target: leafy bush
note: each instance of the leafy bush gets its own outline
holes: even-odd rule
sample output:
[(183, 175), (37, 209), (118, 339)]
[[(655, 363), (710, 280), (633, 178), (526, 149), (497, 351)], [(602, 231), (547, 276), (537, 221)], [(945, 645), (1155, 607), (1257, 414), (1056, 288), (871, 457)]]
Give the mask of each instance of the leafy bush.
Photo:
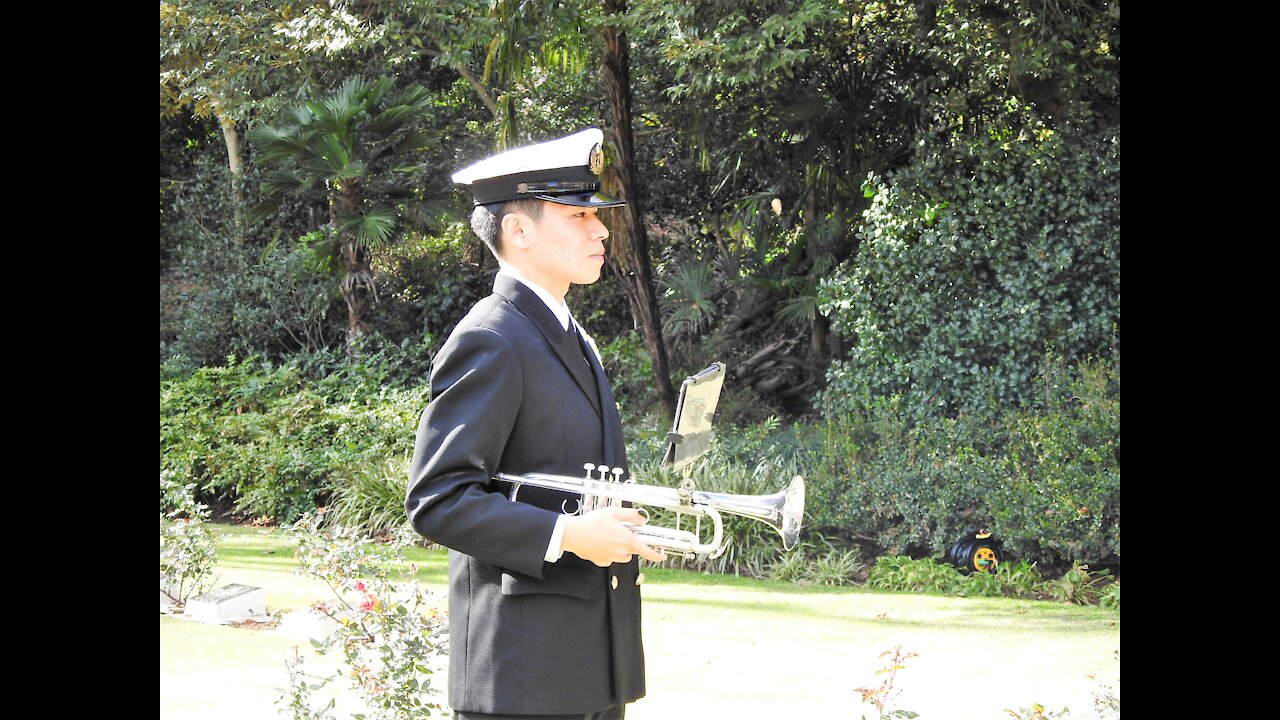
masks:
[(912, 559), (906, 556), (883, 556), (878, 558), (868, 573), (866, 587), (873, 589), (941, 594), (954, 594), (967, 578), (951, 566), (938, 562), (937, 558)]
[(809, 543), (802, 543), (791, 551), (783, 553), (769, 565), (767, 575), (768, 579), (804, 585), (842, 586), (855, 584), (858, 576), (865, 568), (865, 564), (860, 560), (858, 551), (837, 549), (824, 540), (825, 548), (819, 553)]
[(323, 517), (325, 525), (353, 527), (370, 537), (393, 533), (396, 529), (408, 524), (404, 503), (406, 490), (408, 457), (398, 457), (358, 467), (354, 473), (337, 475), (328, 482), (332, 491), (331, 500)]
[(833, 330), (857, 340), (847, 359), (832, 363), (822, 401), (829, 417), (868, 412), (881, 398), (896, 397), (906, 418), (926, 420), (941, 412), (949, 414), (1034, 403), (1036, 364), (1051, 349), (1072, 361), (1108, 352), (1118, 334), (1120, 311), (1119, 181), (1120, 147), (1118, 130), (1096, 130), (1064, 122), (1054, 129), (1033, 125), (1023, 131), (936, 139), (907, 167), (886, 179), (872, 178), (867, 189), (876, 195), (865, 217), (858, 254), (819, 286), (820, 310), (831, 319)]
[[(1039, 588), (1048, 596), (1056, 600), (1081, 605), (1099, 604), (1102, 593), (1099, 585), (1110, 578), (1110, 570), (1091, 572), (1087, 565), (1077, 564), (1059, 578), (1043, 583)], [(1118, 588), (1113, 597), (1118, 610)]]
[(1051, 373), (1045, 384), (1053, 398), (1043, 411), (1022, 411), (1010, 414), (1003, 423), (1005, 440), (998, 466), (1001, 482), (992, 485), (986, 499), (992, 526), (1005, 540), (1006, 550), (1057, 565), (1074, 561), (1099, 562), (1120, 557), (1120, 425), (1119, 362), (1112, 364), (1081, 364), (1075, 373)]
[[(1109, 562), (1119, 558), (1119, 356), (1069, 367), (1051, 356), (1043, 363), (1038, 380), (1039, 408), (1009, 410), (1001, 414), (977, 411), (926, 420), (911, 419), (895, 398), (885, 399), (861, 415), (783, 426), (776, 418), (741, 428), (717, 426), (711, 449), (697, 467), (693, 480), (700, 489), (756, 495), (777, 492), (796, 473), (806, 478), (807, 498), (802, 540), (818, 538), (843, 551), (861, 547), (861, 557), (895, 554), (919, 557), (944, 552), (969, 526), (990, 529), (1002, 542), (1006, 553), (1051, 570), (1068, 569), (1072, 562)], [(733, 554), (706, 569), (733, 569), (741, 573), (757, 573), (775, 561), (800, 562), (776, 554), (776, 534), (758, 522), (735, 519)], [(649, 417), (628, 424), (629, 450), (633, 471), (648, 481), (675, 487), (680, 480), (658, 467), (668, 426)], [(806, 559), (817, 559), (811, 547), (799, 549)], [(797, 577), (798, 567), (778, 571)]]
[(189, 597), (205, 592), (212, 587), (213, 581), (210, 577), (216, 558), (216, 540), (207, 524), (208, 508), (194, 499), (194, 484), (182, 484), (177, 481), (173, 472), (162, 471), (160, 475), (160, 590), (177, 606), (183, 606)]
[(425, 384), (409, 390), (376, 387), (376, 378), (355, 372), (308, 382), (294, 365), (272, 367), (253, 358), (219, 367), (203, 367), (186, 377), (161, 382), (161, 464), (215, 499), (231, 503), (236, 512), (268, 516), (286, 523), (317, 507), (333, 478), (411, 451), (414, 428), (429, 391)]
[(806, 429), (793, 427), (809, 482), (809, 523), (814, 532), (849, 542), (868, 542), (889, 553), (921, 556), (940, 552), (953, 543), (965, 527), (986, 527), (1002, 540), (1006, 551), (1050, 567), (1069, 566), (1072, 561), (1104, 562), (1120, 556), (1119, 363), (1117, 359), (1063, 369), (1050, 361), (1042, 371), (1040, 408), (1010, 410), (1000, 414), (979, 410), (925, 420), (913, 420), (894, 397), (869, 407), (864, 415), (833, 419)]
[(1021, 560), (1013, 564), (1000, 566), (995, 573), (980, 572), (965, 574), (952, 566), (939, 561), (941, 557), (914, 559), (904, 556), (880, 556), (868, 573), (866, 588), (975, 597), (997, 597), (1002, 596), (1036, 598), (1045, 595), (1045, 585), (1034, 565)]
[[(412, 576), (417, 570), (411, 564), (407, 582), (394, 581), (404, 560), (398, 554), (405, 538), (379, 552), (353, 528), (317, 529), (314, 516), (305, 515), (285, 529), (297, 549), (300, 571), (325, 582), (333, 592), (334, 600), (314, 604), (312, 608), (336, 621), (337, 631), (315, 645), (322, 656), (336, 648), (342, 653), (344, 664), (341, 670), (372, 712), (368, 717), (380, 720), (410, 720), (446, 711), (442, 703), (432, 700), (441, 693), (432, 683), (432, 660), (445, 653), (447, 617), (432, 606)], [(327, 710), (318, 712), (309, 706), (309, 690), (297, 659), (289, 663), (291, 685), (281, 700), (295, 720), (328, 717)]]

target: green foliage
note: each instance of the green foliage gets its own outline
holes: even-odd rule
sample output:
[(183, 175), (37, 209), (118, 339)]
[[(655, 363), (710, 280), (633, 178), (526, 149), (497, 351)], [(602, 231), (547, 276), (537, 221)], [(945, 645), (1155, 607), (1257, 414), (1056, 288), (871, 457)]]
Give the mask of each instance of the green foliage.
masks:
[(1004, 444), (998, 470), (1003, 481), (991, 488), (987, 498), (993, 526), (1010, 541), (1005, 546), (1016, 554), (1055, 561), (1097, 561), (1120, 556), (1120, 424), (1119, 359), (1112, 363), (1084, 363), (1069, 373), (1047, 362), (1041, 387), (1045, 393), (1044, 411), (1021, 411), (1008, 414), (1004, 422)]
[(866, 586), (873, 589), (918, 592), (937, 594), (953, 594), (967, 578), (951, 566), (939, 562), (939, 557), (915, 559), (905, 556), (881, 556), (868, 571)]
[(867, 214), (857, 261), (844, 265), (820, 287), (821, 307), (836, 330), (858, 339), (848, 358), (832, 364), (823, 400), (829, 415), (868, 413), (881, 398), (895, 397), (910, 418), (1036, 403), (1036, 367), (1046, 352), (1053, 351), (1072, 362), (1111, 351), (1119, 336), (1119, 134), (1063, 124), (1056, 131), (1041, 127), (949, 141), (938, 137), (913, 164), (883, 181), (875, 178), (876, 196)]
[(256, 254), (215, 242), (205, 245), (193, 245), (183, 250), (183, 265), (174, 278), (168, 295), (162, 295), (161, 359), (173, 373), (219, 363), (230, 354), (245, 358), (251, 354), (279, 360), (300, 353), (314, 353), (334, 346), (340, 338), (342, 304), (336, 280), (314, 272), (315, 252), (301, 244), (286, 246), (273, 244)]
[(769, 579), (804, 585), (835, 586), (855, 585), (858, 576), (866, 567), (859, 557), (859, 551), (855, 549), (838, 549), (823, 539), (823, 549), (819, 552), (809, 543), (802, 543), (791, 551), (783, 553), (769, 565), (766, 575)]
[(249, 213), (250, 220), (267, 218), (278, 210), (288, 196), (323, 188), (327, 199), (327, 221), (314, 248), (331, 270), (342, 273), (341, 289), (349, 314), (349, 338), (367, 332), (366, 307), (370, 290), (376, 298), (376, 284), (370, 268), (369, 251), (390, 245), (402, 238), (401, 224), (426, 226), (429, 219), (446, 213), (444, 201), (431, 202), (415, 189), (413, 175), (421, 170), (422, 151), (439, 140), (422, 126), (435, 98), (424, 87), (412, 85), (396, 90), (393, 76), (369, 80), (353, 76), (332, 92), (291, 109), (280, 126), (256, 125), (246, 137), (259, 148), (263, 161), (274, 167), (262, 178), (262, 199)]
[(349, 474), (340, 474), (330, 479), (331, 499), (323, 518), (326, 526), (341, 526), (355, 528), (368, 537), (389, 534), (408, 523), (404, 505), (408, 460), (407, 456), (362, 465)]
[(868, 572), (866, 587), (875, 589), (973, 597), (1013, 597), (1038, 598), (1046, 595), (1046, 586), (1034, 564), (1021, 559), (1014, 563), (1000, 566), (995, 573), (981, 572), (966, 574), (951, 565), (941, 562), (939, 557), (913, 559), (906, 556), (880, 556)]
[(183, 606), (189, 597), (203, 593), (212, 587), (213, 581), (211, 575), (216, 556), (216, 539), (207, 524), (209, 518), (208, 507), (194, 499), (195, 485), (178, 483), (174, 473), (161, 470), (160, 478), (160, 591), (178, 606)]
[(161, 382), (161, 465), (186, 481), (199, 483), (200, 490), (220, 500), (229, 501), (237, 512), (270, 517), (283, 523), (315, 508), (331, 479), (361, 466), (381, 463), (383, 458), (406, 455), (410, 450), (417, 418), (426, 403), (427, 386), (404, 390), (379, 387), (382, 377), (361, 367), (317, 381), (308, 381), (295, 365), (272, 366), (249, 359), (222, 367), (203, 367), (188, 376)]
[(823, 535), (870, 541), (892, 553), (919, 555), (939, 552), (951, 545), (966, 526), (985, 526), (1003, 541), (1006, 552), (1055, 568), (1074, 561), (1101, 561), (1119, 557), (1120, 518), (1119, 513), (1119, 359), (1106, 363), (1088, 363), (1069, 371), (1052, 367), (1041, 380), (1043, 408), (1010, 411), (1000, 416), (983, 410), (921, 420), (902, 410), (897, 398), (873, 406), (865, 416), (817, 424), (803, 441), (810, 494), (810, 527)]
[(1118, 580), (1113, 583), (1103, 587), (1098, 599), (1099, 607), (1120, 610), (1120, 583)]
[[(613, 337), (599, 346), (603, 367), (613, 382), (613, 391), (621, 414), (626, 417), (656, 402), (657, 395), (652, 378), (652, 363), (640, 332), (636, 330), (630, 330)], [(656, 440), (649, 453), (643, 453), (640, 457), (649, 457), (656, 445)], [(669, 427), (660, 431), (665, 433)]]
[[(304, 515), (285, 530), (296, 547), (301, 572), (322, 581), (333, 591), (334, 600), (315, 603), (311, 608), (336, 621), (336, 632), (314, 645), (321, 656), (336, 649), (343, 655), (341, 671), (371, 711), (367, 717), (377, 720), (410, 720), (446, 711), (442, 703), (434, 700), (441, 693), (433, 684), (433, 661), (445, 652), (446, 617), (435, 608), (413, 577), (418, 570), (410, 564), (408, 581), (394, 581), (404, 563), (400, 553), (406, 538), (379, 552), (354, 529), (336, 526), (321, 530), (312, 516)], [(310, 707), (308, 691), (320, 685), (307, 685), (296, 659), (289, 666), (291, 686), (281, 699), (296, 720), (324, 717), (328, 709), (317, 712)]]
[[(1046, 582), (1040, 587), (1044, 592), (1055, 600), (1081, 605), (1099, 604), (1102, 596), (1102, 584), (1110, 578), (1110, 570), (1105, 570), (1094, 572), (1089, 570), (1088, 566), (1077, 563), (1058, 579)], [(1119, 609), (1119, 596), (1118, 585), (1112, 585), (1118, 589), (1113, 593), (1109, 593), (1108, 602), (1114, 602), (1116, 609)]]

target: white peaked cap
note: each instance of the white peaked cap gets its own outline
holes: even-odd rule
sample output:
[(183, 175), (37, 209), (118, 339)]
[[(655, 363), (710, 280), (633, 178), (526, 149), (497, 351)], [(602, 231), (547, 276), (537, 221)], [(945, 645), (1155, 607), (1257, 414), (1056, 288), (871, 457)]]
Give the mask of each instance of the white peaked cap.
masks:
[(454, 173), (451, 177), (455, 183), (470, 186), (477, 206), (528, 198), (535, 198), (563, 204), (590, 207), (611, 207), (626, 203), (599, 192), (599, 173), (603, 166), (602, 144), (604, 135), (599, 128), (592, 127), (562, 138), (508, 150), (473, 164)]

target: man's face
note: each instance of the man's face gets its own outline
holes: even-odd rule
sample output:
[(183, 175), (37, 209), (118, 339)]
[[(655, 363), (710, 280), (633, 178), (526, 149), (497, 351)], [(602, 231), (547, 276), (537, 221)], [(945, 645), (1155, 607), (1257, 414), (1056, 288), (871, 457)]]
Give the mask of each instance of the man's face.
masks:
[(541, 219), (522, 223), (526, 240), (529, 244), (528, 258), (530, 267), (521, 269), (531, 275), (531, 279), (553, 292), (567, 292), (570, 284), (591, 284), (600, 278), (605, 258), (604, 241), (610, 233), (597, 216), (597, 209), (545, 202)]

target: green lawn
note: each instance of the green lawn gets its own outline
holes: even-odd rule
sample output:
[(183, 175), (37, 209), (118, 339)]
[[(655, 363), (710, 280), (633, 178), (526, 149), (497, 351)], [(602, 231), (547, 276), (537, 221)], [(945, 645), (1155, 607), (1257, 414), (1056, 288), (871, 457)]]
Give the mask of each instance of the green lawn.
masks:
[[(1035, 601), (957, 598), (871, 592), (854, 588), (822, 589), (648, 567), (644, 592), (648, 696), (628, 708), (628, 720), (679, 718), (876, 718), (875, 708), (862, 704), (855, 689), (880, 683), (881, 653), (899, 646), (920, 656), (907, 661), (896, 682), (902, 692), (892, 706), (918, 712), (924, 720), (994, 720), (1008, 717), (1003, 708), (1016, 709), (1038, 703), (1053, 711), (1069, 705), (1072, 718), (1093, 718), (1093, 696), (1109, 686), (1118, 694), (1119, 611)], [(275, 700), (286, 683), (285, 662), (296, 650), (313, 656), (308, 644), (283, 637), (274, 631), (207, 625), (161, 616), (161, 719), (181, 720), (278, 718)], [(269, 611), (289, 611), (325, 597), (328, 591), (321, 583), (293, 574), (292, 548), (275, 532), (220, 525), (219, 585), (236, 582), (265, 587)], [(419, 580), (435, 593), (444, 593), (447, 566), (443, 551), (412, 550), (407, 555), (420, 566)], [(335, 658), (311, 660), (307, 667), (334, 667)]]

